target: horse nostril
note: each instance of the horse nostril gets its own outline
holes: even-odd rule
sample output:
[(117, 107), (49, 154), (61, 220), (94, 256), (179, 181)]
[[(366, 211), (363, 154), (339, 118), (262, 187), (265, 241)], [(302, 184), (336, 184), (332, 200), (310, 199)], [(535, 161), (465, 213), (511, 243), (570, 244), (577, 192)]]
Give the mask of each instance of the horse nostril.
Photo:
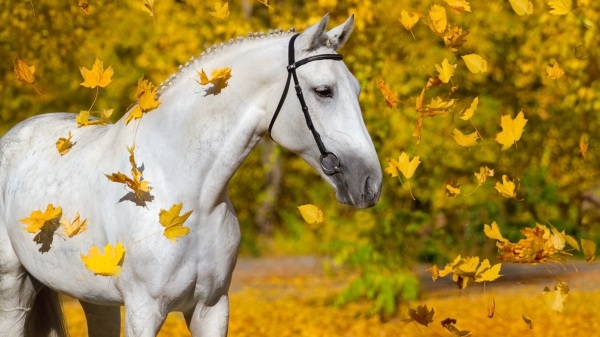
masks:
[(379, 190), (377, 186), (377, 183), (373, 181), (372, 176), (369, 175), (365, 180), (363, 187), (362, 194), (362, 198), (365, 203), (368, 207), (372, 206), (376, 204), (379, 198)]

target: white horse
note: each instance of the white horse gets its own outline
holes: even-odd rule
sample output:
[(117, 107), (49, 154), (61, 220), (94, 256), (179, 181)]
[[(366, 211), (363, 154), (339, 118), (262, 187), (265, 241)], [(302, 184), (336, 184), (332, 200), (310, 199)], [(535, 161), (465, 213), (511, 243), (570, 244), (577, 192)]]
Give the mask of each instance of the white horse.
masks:
[[(247, 156), (272, 125), (271, 136), (277, 143), (299, 155), (335, 188), (340, 202), (361, 207), (375, 206), (380, 196), (382, 175), (379, 160), (362, 118), (358, 102), (359, 84), (335, 52), (347, 39), (353, 27), (353, 17), (331, 31), (325, 31), (329, 17), (325, 16), (319, 23), (307, 29), (293, 42), (291, 33), (277, 32), (229, 42), (215, 48), (185, 66), (160, 92), (160, 107), (147, 113), (140, 121), (126, 124), (123, 118), (114, 125), (77, 128), (74, 114), (56, 113), (33, 117), (14, 127), (0, 141), (0, 336), (30, 336), (65, 335), (57, 293), (63, 293), (80, 300), (86, 315), (90, 336), (120, 336), (120, 306), (125, 305), (125, 336), (156, 336), (169, 311), (182, 311), (193, 336), (226, 336), (229, 312), (228, 291), (240, 240), (239, 224), (227, 194), (228, 182)], [(64, 217), (71, 220), (77, 212), (88, 221), (88, 230), (70, 238), (51, 233), (51, 246), (42, 253), (20, 220), (49, 204), (62, 207)], [(124, 186), (107, 180), (105, 174), (131, 171), (126, 148), (136, 142), (136, 157), (144, 178), (151, 182), (153, 199), (141, 205), (128, 196)], [(87, 269), (80, 256), (86, 255), (92, 246), (102, 247), (122, 241), (125, 251), (119, 276), (100, 276)], [(189, 234), (173, 243), (163, 236), (158, 219), (159, 210), (180, 202), (193, 213), (184, 225), (191, 229)], [(198, 83), (197, 69), (209, 70), (228, 66), (232, 70), (228, 85), (218, 94), (212, 94)], [(294, 92), (284, 94), (281, 104), (277, 107), (288, 71), (288, 46), (293, 58), (304, 59), (289, 70), (302, 89), (308, 118), (304, 117)], [(71, 131), (75, 146), (62, 157), (55, 147), (56, 140)], [(315, 129), (314, 138), (305, 125), (311, 118)], [(275, 123), (275, 109), (279, 112)]]

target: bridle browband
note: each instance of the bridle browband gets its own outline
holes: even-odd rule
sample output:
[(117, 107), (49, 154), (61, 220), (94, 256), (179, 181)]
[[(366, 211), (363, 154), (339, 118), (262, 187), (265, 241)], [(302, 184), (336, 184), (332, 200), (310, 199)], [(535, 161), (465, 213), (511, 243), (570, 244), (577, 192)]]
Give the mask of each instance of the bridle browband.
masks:
[[(321, 167), (324, 173), (328, 175), (333, 175), (336, 173), (342, 173), (340, 166), (340, 161), (336, 154), (326, 149), (319, 134), (314, 127), (300, 86), (296, 72), (297, 68), (312, 61), (325, 60), (335, 60), (339, 61), (343, 59), (343, 56), (338, 54), (322, 54), (308, 57), (295, 62), (295, 56), (294, 41), (301, 34), (296, 34), (290, 39), (288, 51), (288, 61), (289, 63), (287, 67), (288, 75), (286, 83), (283, 92), (268, 129), (270, 135), (274, 124), (285, 101), (289, 89), (291, 77), (293, 78), (295, 86), (296, 93), (302, 109), (307, 125), (313, 136), (321, 153), (320, 160)], [(323, 163), (327, 157), (333, 157), (333, 167), (329, 168)]]

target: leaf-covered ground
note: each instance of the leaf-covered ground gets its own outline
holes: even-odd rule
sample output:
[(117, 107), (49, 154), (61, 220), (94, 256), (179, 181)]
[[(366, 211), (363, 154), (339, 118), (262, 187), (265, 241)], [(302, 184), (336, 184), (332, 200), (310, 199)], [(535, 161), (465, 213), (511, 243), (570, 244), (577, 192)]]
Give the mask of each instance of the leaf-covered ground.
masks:
[[(600, 331), (600, 305), (600, 267), (586, 264), (529, 266), (507, 266), (503, 272), (504, 276), (497, 281), (484, 285), (475, 285), (461, 292), (450, 280), (439, 280), (434, 283), (423, 273), (424, 294), (421, 299), (402, 308), (399, 315), (384, 322), (377, 317), (370, 317), (366, 315), (371, 306), (367, 303), (355, 303), (342, 307), (330, 305), (350, 275), (332, 277), (323, 275), (319, 262), (311, 258), (241, 260), (234, 274), (231, 295), (230, 336), (453, 336), (439, 323), (445, 318), (457, 319), (456, 328), (462, 331), (470, 331), (472, 336), (589, 336), (589, 331)], [(63, 304), (71, 337), (87, 336), (87, 330), (81, 309), (75, 300), (66, 299)], [(543, 293), (544, 287), (553, 288), (558, 278), (569, 284), (570, 290), (563, 313), (554, 313)], [(415, 323), (404, 323), (408, 307), (416, 308), (420, 304), (434, 309), (433, 322), (426, 327)], [(190, 336), (181, 314), (170, 314), (158, 336)], [(494, 318), (488, 318), (490, 308), (495, 301)], [(532, 330), (523, 319), (523, 314), (532, 320)]]

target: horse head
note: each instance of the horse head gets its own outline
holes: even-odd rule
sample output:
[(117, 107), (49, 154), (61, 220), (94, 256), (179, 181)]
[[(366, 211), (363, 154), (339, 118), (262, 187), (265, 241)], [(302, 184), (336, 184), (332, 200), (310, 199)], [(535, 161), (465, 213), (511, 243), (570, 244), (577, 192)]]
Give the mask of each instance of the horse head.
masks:
[[(354, 24), (353, 16), (340, 26), (326, 31), (329, 15), (326, 15), (319, 23), (308, 28), (303, 33), (291, 38), (288, 47), (288, 78), (285, 90), (271, 122), (269, 130), (273, 139), (284, 147), (297, 154), (320, 173), (323, 178), (336, 189), (336, 195), (339, 202), (356, 206), (361, 208), (374, 206), (378, 202), (381, 192), (382, 170), (374, 146), (364, 123), (358, 100), (360, 89), (359, 83), (343, 62), (341, 56), (336, 54), (336, 50), (342, 47), (351, 34)], [(295, 89), (288, 90), (292, 78)]]

